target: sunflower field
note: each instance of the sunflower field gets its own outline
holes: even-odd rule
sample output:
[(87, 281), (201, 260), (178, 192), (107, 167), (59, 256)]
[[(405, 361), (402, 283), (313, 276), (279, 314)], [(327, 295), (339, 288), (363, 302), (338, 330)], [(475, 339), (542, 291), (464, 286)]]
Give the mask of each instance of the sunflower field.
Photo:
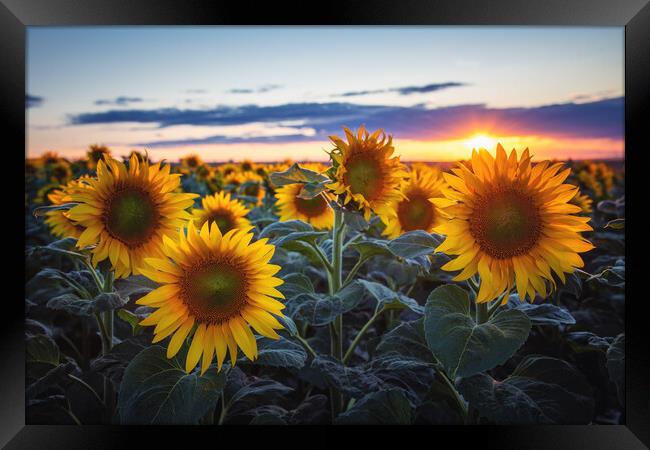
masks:
[(28, 424), (185, 424), (218, 425), (260, 424), (616, 424), (624, 422), (625, 199), (623, 162), (533, 161), (534, 151), (477, 148), (456, 164), (402, 163), (390, 135), (358, 128), (330, 138), (329, 163), (258, 162), (206, 163), (192, 154), (175, 163), (154, 162), (146, 152), (133, 151), (128, 158), (114, 157), (106, 146), (92, 145), (84, 159), (69, 161), (52, 152), (25, 161), (26, 319), (26, 395)]

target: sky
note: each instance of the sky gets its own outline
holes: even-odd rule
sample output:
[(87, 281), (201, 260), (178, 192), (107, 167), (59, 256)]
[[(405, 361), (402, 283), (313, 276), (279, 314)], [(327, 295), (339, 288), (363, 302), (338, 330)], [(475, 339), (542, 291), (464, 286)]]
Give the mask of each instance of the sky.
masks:
[(393, 136), (396, 152), (406, 161), (450, 161), (467, 158), (475, 146), (529, 149), (536, 159), (600, 159), (623, 158), (624, 29), (620, 27), (361, 27), (29, 27), (27, 38), (27, 157), (34, 157), (51, 150), (71, 159), (82, 156), (91, 143), (107, 144), (117, 156), (127, 154), (133, 149), (147, 150), (153, 159), (175, 160), (193, 152), (207, 161), (243, 160), (274, 161), (283, 159), (325, 161), (332, 146), (327, 136), (343, 134), (342, 126), (380, 128)]

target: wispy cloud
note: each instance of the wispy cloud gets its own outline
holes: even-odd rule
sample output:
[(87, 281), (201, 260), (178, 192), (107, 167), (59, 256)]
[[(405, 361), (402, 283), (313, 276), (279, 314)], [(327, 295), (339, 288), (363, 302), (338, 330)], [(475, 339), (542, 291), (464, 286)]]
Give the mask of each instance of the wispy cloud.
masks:
[(227, 91), (227, 93), (238, 94), (266, 93), (267, 92), (278, 89), (282, 87), (282, 85), (272, 84), (267, 84), (254, 88), (234, 88)]
[[(219, 133), (208, 137), (153, 141), (139, 144), (155, 147), (211, 143), (258, 142), (290, 142), (327, 139), (327, 135), (340, 133), (342, 125), (355, 126), (364, 124), (371, 129), (382, 128), (399, 138), (419, 140), (436, 140), (455, 139), (478, 130), (498, 135), (530, 135), (581, 138), (605, 138), (620, 139), (623, 135), (623, 98), (619, 97), (591, 102), (554, 104), (528, 108), (490, 108), (482, 104), (470, 104), (430, 109), (423, 106), (410, 106), (363, 105), (352, 103), (294, 103), (271, 106), (248, 105), (244, 106), (219, 106), (207, 109), (185, 109), (171, 108), (147, 110), (136, 109), (77, 114), (69, 119), (72, 125), (93, 124), (105, 124), (129, 122), (156, 124), (163, 128), (177, 125), (220, 126), (297, 121), (301, 124), (294, 134), (284, 132), (273, 136), (266, 135), (228, 136)], [(302, 132), (307, 128), (313, 131), (310, 136)]]
[(28, 108), (37, 107), (42, 105), (44, 101), (44, 97), (27, 94), (26, 95), (26, 107)]
[(333, 95), (333, 97), (347, 97), (371, 95), (382, 93), (395, 92), (401, 95), (409, 95), (433, 92), (454, 87), (466, 86), (466, 83), (458, 82), (445, 82), (443, 83), (435, 83), (419, 86), (409, 86), (392, 88), (372, 90), (350, 91)]
[(99, 99), (94, 102), (95, 105), (107, 105), (122, 106), (126, 106), (132, 103), (139, 103), (144, 101), (144, 99), (139, 97), (134, 97), (120, 96), (113, 99)]

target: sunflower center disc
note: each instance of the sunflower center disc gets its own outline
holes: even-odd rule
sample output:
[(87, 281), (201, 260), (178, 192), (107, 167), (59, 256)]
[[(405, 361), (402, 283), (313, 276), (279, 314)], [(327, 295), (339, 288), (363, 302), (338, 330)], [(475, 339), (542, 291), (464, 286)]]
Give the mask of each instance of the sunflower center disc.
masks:
[(210, 225), (213, 222), (215, 222), (219, 228), (222, 234), (224, 234), (233, 229), (235, 225), (235, 221), (233, 219), (231, 214), (226, 211), (220, 210), (212, 213), (208, 216), (207, 221)]
[(327, 203), (323, 197), (320, 195), (312, 199), (304, 199), (296, 197), (295, 202), (296, 209), (301, 213), (308, 217), (316, 217), (322, 214), (326, 211), (328, 207)]
[(106, 227), (112, 236), (129, 245), (136, 245), (141, 244), (148, 240), (158, 221), (158, 213), (156, 207), (149, 194), (143, 191), (135, 189), (127, 189), (116, 193), (111, 200), (105, 216)]
[(258, 183), (247, 183), (243, 190), (244, 195), (253, 197), (257, 197), (259, 194), (260, 187)]
[(210, 262), (189, 273), (182, 284), (182, 294), (188, 308), (196, 318), (203, 321), (216, 322), (223, 321), (236, 313), (245, 302), (245, 277), (241, 269), (228, 262)]
[(541, 220), (538, 208), (530, 196), (515, 190), (500, 191), (489, 198), (483, 198), (476, 202), (477, 206), (469, 220), (471, 233), (483, 251), (494, 258), (504, 259), (523, 254), (532, 248), (539, 240), (541, 229)]
[(367, 155), (362, 154), (353, 156), (346, 164), (346, 172), (344, 176), (345, 181), (350, 187), (352, 194), (361, 194), (368, 200), (374, 200), (380, 193), (382, 188), (383, 174), (379, 162)]
[(399, 203), (397, 213), (401, 227), (404, 231), (419, 230), (428, 230), (433, 223), (434, 215), (434, 205), (425, 198), (420, 196), (410, 196), (410, 200), (405, 200)]

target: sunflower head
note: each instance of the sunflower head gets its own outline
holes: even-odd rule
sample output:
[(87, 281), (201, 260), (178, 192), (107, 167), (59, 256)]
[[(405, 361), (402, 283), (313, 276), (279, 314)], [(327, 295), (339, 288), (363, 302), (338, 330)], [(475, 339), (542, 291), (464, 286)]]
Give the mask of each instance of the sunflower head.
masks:
[(44, 153), (40, 156), (41, 164), (45, 166), (60, 163), (58, 162), (64, 161), (56, 152), (48, 151)]
[(224, 185), (234, 191), (238, 192), (239, 194), (257, 199), (255, 203), (260, 204), (266, 193), (263, 183), (263, 178), (258, 175), (254, 172), (233, 172), (224, 177)]
[(91, 144), (87, 152), (87, 167), (90, 169), (95, 169), (98, 163), (106, 157), (110, 157), (111, 155), (109, 148), (103, 145), (95, 144)]
[[(63, 210), (54, 210), (47, 213), (44, 221), (50, 228), (52, 234), (60, 238), (72, 237), (78, 239), (81, 234), (85, 229), (70, 219), (69, 215), (69, 211)], [(50, 192), (47, 196), (52, 205), (61, 205), (72, 201), (71, 194), (81, 192), (87, 187), (86, 181), (90, 179), (88, 176), (83, 176), (78, 180), (74, 180), (63, 186)]]
[(239, 200), (231, 198), (231, 194), (223, 191), (213, 195), (202, 198), (202, 209), (194, 209), (192, 213), (196, 226), (200, 228), (207, 222), (211, 225), (212, 223), (216, 223), (222, 233), (226, 233), (231, 230), (250, 227), (250, 223), (245, 216), (250, 210), (245, 207)]
[(191, 171), (196, 170), (199, 166), (203, 165), (203, 161), (198, 155), (194, 154), (190, 154), (180, 159), (180, 164), (181, 168), (187, 171)]
[(303, 185), (301, 184), (288, 184), (277, 189), (275, 195), (279, 211), (280, 221), (299, 220), (309, 223), (316, 228), (324, 229), (328, 229), (332, 228), (334, 220), (334, 212), (323, 195), (318, 195), (311, 199), (303, 199), (298, 197)]
[(257, 165), (252, 161), (249, 159), (244, 159), (240, 164), (240, 168), (242, 172), (247, 172), (254, 171), (257, 169)]
[(379, 215), (386, 226), (383, 234), (391, 240), (406, 232), (416, 230), (432, 231), (434, 227), (440, 224), (442, 219), (442, 213), (432, 200), (441, 196), (445, 183), (440, 170), (435, 167), (420, 164), (416, 164), (411, 168), (409, 180), (403, 182), (402, 188), (403, 198), (397, 198), (392, 201), (389, 215), (385, 213)]
[(348, 128), (344, 128), (348, 143), (336, 136), (329, 136), (336, 147), (330, 154), (333, 165), (332, 171), (335, 181), (327, 186), (337, 195), (345, 195), (344, 205), (353, 200), (363, 212), (367, 221), (372, 211), (378, 214), (390, 214), (390, 203), (402, 195), (399, 190), (402, 180), (407, 177), (404, 165), (400, 163), (399, 157), (392, 157), (394, 150), (392, 143), (392, 136), (387, 136), (379, 129), (370, 135), (362, 125), (355, 136)]
[(201, 361), (201, 373), (206, 372), (215, 355), (219, 371), (228, 351), (232, 365), (236, 364), (238, 348), (252, 361), (257, 358), (257, 343), (251, 327), (260, 335), (273, 339), (280, 338), (276, 331), (284, 328), (273, 315), (282, 316), (284, 305), (275, 298), (285, 298), (275, 287), (282, 285), (282, 280), (273, 276), (282, 268), (268, 263), (275, 252), (275, 247), (266, 243), (267, 238), (251, 243), (253, 236), (248, 229), (233, 229), (223, 235), (215, 223), (203, 225), (199, 232), (191, 220), (187, 227), (187, 234), (182, 228), (177, 241), (165, 236), (162, 257), (145, 259), (146, 266), (140, 269), (142, 274), (163, 285), (140, 299), (136, 303), (156, 308), (155, 312), (142, 321), (140, 325), (155, 326), (153, 343), (172, 335), (167, 354), (170, 359), (177, 353), (188, 335), (194, 333), (186, 361), (186, 371), (190, 372)]
[(574, 205), (580, 206), (582, 214), (591, 214), (593, 211), (592, 205), (594, 201), (588, 195), (584, 194), (577, 190), (575, 196), (568, 202)]
[(162, 236), (175, 236), (177, 230), (190, 216), (186, 210), (192, 203), (197, 194), (172, 193), (179, 185), (179, 174), (171, 174), (169, 165), (162, 166), (158, 163), (152, 166), (147, 161), (141, 164), (136, 157), (132, 155), (128, 168), (120, 161), (107, 157), (97, 165), (97, 177), (89, 180), (87, 189), (71, 194), (71, 199), (79, 204), (69, 211), (70, 219), (85, 228), (76, 245), (80, 248), (96, 244), (92, 250), (94, 265), (108, 257), (117, 277), (125, 277), (131, 274), (139, 274), (138, 269), (144, 257), (161, 255)]
[(594, 248), (579, 232), (592, 230), (588, 224), (589, 218), (575, 215), (581, 208), (568, 202), (576, 195), (577, 187), (564, 182), (571, 170), (563, 168), (563, 163), (552, 163), (545, 161), (532, 166), (527, 148), (519, 159), (514, 148), (508, 156), (502, 146), (497, 145), (496, 158), (484, 149), (473, 150), (471, 168), (463, 164), (443, 175), (450, 188), (443, 191), (444, 197), (434, 199), (434, 203), (445, 211), (446, 220), (434, 230), (447, 236), (437, 250), (457, 257), (443, 266), (443, 270), (462, 271), (453, 279), (457, 281), (466, 280), (478, 272), (480, 276), (480, 288), (476, 298), (478, 302), (489, 301), (516, 288), (520, 298), (533, 300), (537, 293), (544, 297), (557, 286), (552, 271), (564, 282), (565, 275), (584, 265), (578, 254)]

